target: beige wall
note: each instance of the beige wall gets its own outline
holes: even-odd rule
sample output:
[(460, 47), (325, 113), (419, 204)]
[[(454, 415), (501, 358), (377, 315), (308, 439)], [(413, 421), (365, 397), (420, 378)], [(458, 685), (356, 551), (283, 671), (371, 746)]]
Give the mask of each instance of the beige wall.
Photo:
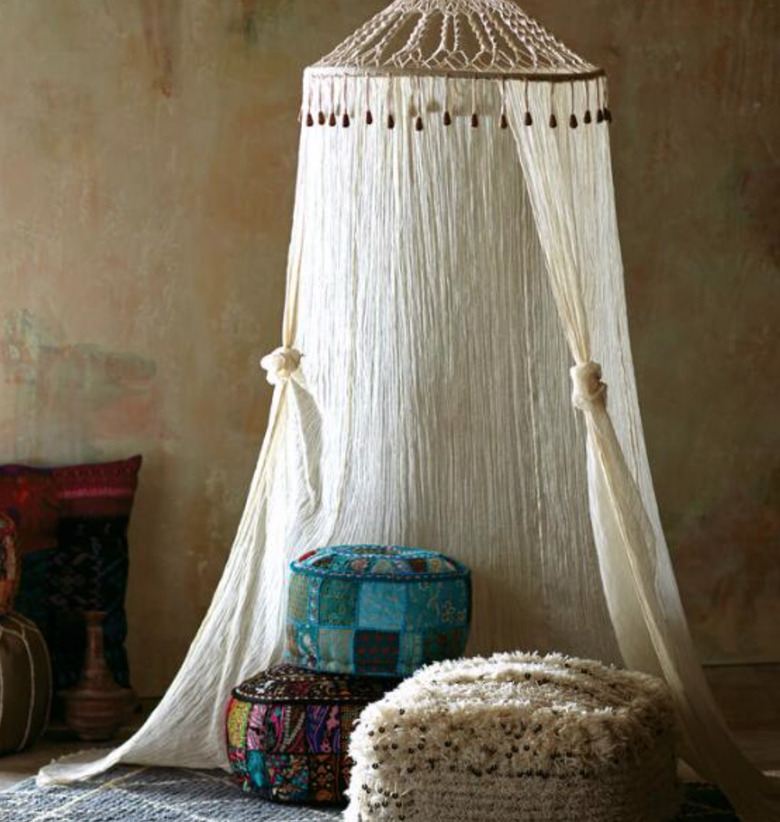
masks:
[[(0, 15), (0, 460), (93, 461), (141, 452), (147, 457), (131, 532), (130, 647), (135, 683), (143, 694), (160, 692), (173, 674), (205, 610), (227, 553), (264, 428), (270, 394), (256, 363), (278, 340), (296, 157), (300, 70), (382, 4), (376, 0), (2, 0)], [(615, 161), (637, 370), (658, 493), (697, 639), (710, 659), (780, 659), (778, 541), (779, 526), (777, 276), (778, 117), (770, 103), (778, 88), (770, 48), (778, 35), (777, 5), (772, 3), (587, 0), (527, 1), (526, 8), (613, 75)]]

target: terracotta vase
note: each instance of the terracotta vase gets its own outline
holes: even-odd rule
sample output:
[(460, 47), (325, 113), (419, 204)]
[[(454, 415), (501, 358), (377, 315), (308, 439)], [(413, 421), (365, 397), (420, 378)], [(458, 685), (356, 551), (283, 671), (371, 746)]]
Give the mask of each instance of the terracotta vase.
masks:
[(105, 616), (103, 612), (91, 611), (84, 613), (86, 623), (87, 643), (83, 672), (77, 686), (60, 693), (64, 703), (66, 725), (84, 741), (99, 741), (111, 739), (128, 720), (137, 702), (133, 690), (118, 685), (106, 663), (104, 655), (102, 622)]

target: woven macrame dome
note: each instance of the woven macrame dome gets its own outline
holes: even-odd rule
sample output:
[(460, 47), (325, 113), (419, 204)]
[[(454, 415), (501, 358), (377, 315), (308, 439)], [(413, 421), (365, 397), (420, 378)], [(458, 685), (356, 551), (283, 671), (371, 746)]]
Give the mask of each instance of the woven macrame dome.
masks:
[(567, 75), (579, 78), (601, 73), (597, 68), (571, 51), (510, 0), (397, 0), (366, 23), (313, 67), (317, 70), (342, 70), (347, 73), (374, 74), (444, 74), (456, 76), (460, 74), (493, 75), (534, 78)]

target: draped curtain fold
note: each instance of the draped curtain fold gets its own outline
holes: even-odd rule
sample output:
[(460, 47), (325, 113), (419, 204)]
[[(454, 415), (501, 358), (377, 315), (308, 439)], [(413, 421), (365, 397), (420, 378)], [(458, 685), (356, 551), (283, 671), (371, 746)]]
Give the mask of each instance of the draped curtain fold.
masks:
[[(528, 106), (538, 112), (555, 111), (554, 85), (513, 83), (506, 90), (509, 117), (547, 263), (548, 275), (565, 336), (572, 354), (573, 405), (583, 413), (587, 432), (588, 487), (592, 522), (602, 578), (613, 624), (625, 665), (664, 677), (671, 691), (682, 735), (682, 755), (697, 772), (720, 785), (745, 820), (763, 822), (780, 819), (780, 797), (777, 780), (767, 778), (744, 757), (729, 732), (714, 701), (695, 652), (660, 523), (651, 520), (655, 507), (651, 483), (646, 481), (644, 498), (637, 474), (645, 466), (630, 466), (608, 410), (607, 389), (611, 375), (595, 363), (591, 343), (594, 333), (586, 306), (587, 282), (602, 279), (622, 281), (622, 274), (607, 128), (590, 127), (572, 128), (527, 127), (523, 118)], [(587, 86), (572, 87), (572, 109), (584, 112), (588, 105)], [(615, 322), (614, 316), (603, 310), (596, 321)]]
[[(268, 423), (232, 548), (209, 608), (170, 687), (141, 729), (123, 744), (106, 754), (105, 750), (89, 750), (63, 757), (40, 770), (37, 781), (39, 785), (66, 784), (86, 779), (121, 763), (175, 767), (209, 768), (226, 766), (224, 739), (224, 703), (231, 688), (244, 679), (269, 666), (280, 653), (285, 613), (286, 549), (290, 511), (283, 484), (277, 481), (285, 474), (285, 435), (296, 412), (289, 399), (299, 385), (297, 380), (278, 380), (273, 396)], [(303, 252), (303, 210), (305, 202), (301, 196), (296, 202), (288, 262), (282, 341), (289, 347), (295, 335), (297, 320), (297, 291)], [(298, 172), (298, 188), (306, 176), (306, 152), (301, 151)]]

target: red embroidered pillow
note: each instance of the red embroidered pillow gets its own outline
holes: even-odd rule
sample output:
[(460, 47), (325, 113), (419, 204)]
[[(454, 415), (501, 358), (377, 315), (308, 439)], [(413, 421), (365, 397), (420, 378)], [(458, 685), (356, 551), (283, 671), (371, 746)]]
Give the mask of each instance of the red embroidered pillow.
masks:
[(90, 464), (53, 468), (51, 472), (53, 477), (60, 518), (94, 518), (129, 517), (132, 509), (142, 457), (136, 456), (127, 460), (96, 464)]
[(85, 626), (83, 616), (84, 611), (104, 611), (104, 647), (107, 662), (119, 685), (129, 686), (128, 662), (124, 645), (127, 631), (125, 600), (128, 571), (127, 529), (142, 459), (138, 456), (127, 460), (100, 464), (59, 467), (48, 470), (58, 512), (57, 541), (53, 549), (30, 552), (23, 557), (21, 582), (16, 601), (16, 609), (36, 622), (43, 632), (51, 653), (55, 685), (57, 691), (75, 685), (81, 674), (85, 649)]

